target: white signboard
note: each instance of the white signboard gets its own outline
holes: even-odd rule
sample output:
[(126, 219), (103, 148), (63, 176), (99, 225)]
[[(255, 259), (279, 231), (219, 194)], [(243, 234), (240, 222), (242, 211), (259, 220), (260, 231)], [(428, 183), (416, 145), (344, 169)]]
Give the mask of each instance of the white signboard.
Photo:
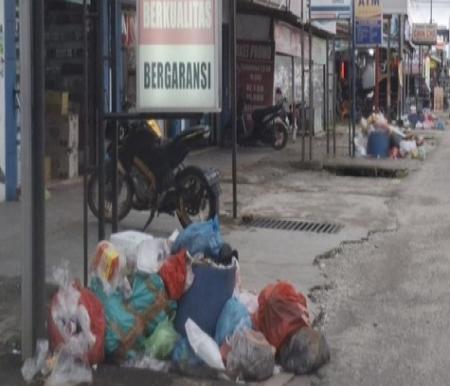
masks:
[(310, 0), (310, 6), (311, 18), (312, 20), (316, 19), (324, 20), (329, 19), (333, 20), (334, 19), (351, 18), (352, 0)]
[(137, 106), (139, 111), (158, 112), (220, 112), (220, 94), (221, 84), (220, 73), (221, 17), (222, 5), (219, 0), (186, 0), (182, 1), (164, 0), (137, 0), (138, 18), (137, 87)]
[(5, 40), (4, 5), (4, 0), (0, 0), (0, 202), (5, 201), (5, 169), (6, 165), (5, 142), (6, 137), (5, 114), (5, 44)]
[(412, 40), (414, 44), (421, 45), (435, 45), (437, 41), (437, 31), (438, 27), (437, 24), (430, 24), (424, 23), (420, 24), (416, 23), (417, 24), (413, 24), (412, 35)]

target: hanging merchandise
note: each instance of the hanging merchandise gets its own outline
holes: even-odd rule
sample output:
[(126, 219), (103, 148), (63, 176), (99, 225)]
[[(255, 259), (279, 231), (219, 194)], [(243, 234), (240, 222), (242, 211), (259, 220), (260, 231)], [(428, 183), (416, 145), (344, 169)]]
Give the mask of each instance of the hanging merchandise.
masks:
[(259, 332), (249, 330), (245, 330), (239, 332), (232, 337), (230, 342), (231, 346), (231, 350), (227, 358), (227, 369), (234, 379), (242, 379), (246, 381), (262, 381), (268, 379), (273, 375), (275, 366), (275, 348), (269, 344), (264, 336)]
[(233, 296), (225, 305), (219, 317), (216, 328), (215, 339), (218, 345), (221, 346), (227, 338), (231, 338), (236, 332), (242, 329), (252, 329), (252, 323), (250, 315), (246, 307)]
[(260, 294), (258, 299), (259, 307), (254, 319), (256, 329), (262, 332), (269, 342), (278, 350), (285, 341), (293, 334), (301, 328), (306, 327), (310, 325), (306, 299), (303, 294), (297, 292), (293, 285), (287, 282), (280, 282), (267, 286)]
[(293, 335), (289, 341), (281, 349), (280, 356), (280, 360), (284, 370), (300, 375), (310, 373), (316, 370), (321, 366), (329, 361), (330, 357), (330, 351), (324, 335), (318, 331), (308, 327), (305, 327)]

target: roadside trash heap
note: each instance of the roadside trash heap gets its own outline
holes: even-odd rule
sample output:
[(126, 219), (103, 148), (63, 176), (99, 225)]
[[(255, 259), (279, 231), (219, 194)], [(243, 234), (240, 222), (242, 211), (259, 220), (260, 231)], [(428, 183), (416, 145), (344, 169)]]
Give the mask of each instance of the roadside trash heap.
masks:
[(411, 157), (409, 158), (424, 160), (427, 154), (427, 147), (425, 138), (410, 130), (409, 129), (389, 124), (383, 114), (379, 113), (374, 113), (367, 119), (361, 119), (360, 126), (356, 133), (354, 141), (356, 157), (386, 158), (397, 159)]
[(424, 109), (420, 112), (417, 111), (416, 106), (410, 106), (410, 113), (402, 118), (407, 128), (418, 130), (446, 130), (446, 126), (444, 121), (433, 114), (430, 109)]
[(167, 239), (156, 238), (144, 233), (129, 231), (113, 234), (110, 240), (99, 242), (90, 269), (89, 288), (83, 288), (78, 280), (70, 280), (68, 267), (55, 269), (55, 279), (60, 287), (49, 306), (48, 321), (48, 341), (38, 341), (36, 356), (24, 362), (22, 373), (26, 381), (44, 380), (46, 386), (92, 382), (92, 368), (104, 363), (162, 371), (174, 371), (185, 374), (204, 369), (210, 376), (238, 381), (262, 381), (282, 370), (298, 374), (314, 372), (331, 358), (324, 335), (311, 327), (306, 297), (297, 291), (291, 283), (281, 281), (267, 285), (258, 296), (242, 288), (237, 252), (222, 240), (218, 218), (207, 222), (192, 224), (180, 233), (176, 231)]

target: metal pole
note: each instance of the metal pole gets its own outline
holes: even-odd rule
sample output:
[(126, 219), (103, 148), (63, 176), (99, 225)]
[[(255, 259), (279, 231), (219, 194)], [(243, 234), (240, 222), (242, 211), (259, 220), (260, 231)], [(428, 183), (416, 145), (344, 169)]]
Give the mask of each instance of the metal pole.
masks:
[(348, 38), (348, 62), (347, 79), (348, 91), (349, 101), (351, 108), (348, 121), (348, 152), (351, 157), (351, 133), (352, 125), (351, 121), (352, 107), (353, 102), (352, 99), (352, 83), (353, 63), (351, 62), (353, 57), (352, 54), (352, 32), (351, 34), (352, 28), (352, 21), (350, 18), (348, 21), (348, 29), (349, 33)]
[(236, 0), (230, 0), (230, 73), (230, 83), (231, 105), (232, 135), (233, 148), (232, 151), (232, 171), (233, 193), (233, 218), (237, 219), (237, 106), (236, 93), (237, 89), (236, 82)]
[[(305, 30), (303, 23), (301, 34), (302, 32), (301, 39), (301, 81), (302, 85), (301, 94), (301, 149), (301, 161), (304, 162), (305, 160), (305, 145), (306, 123), (306, 113), (305, 106), (306, 108), (305, 97), (305, 56), (304, 58), (305, 52), (304, 48), (305, 38), (304, 40)], [(302, 14), (303, 12), (303, 6), (302, 8)], [(302, 19), (303, 21), (303, 16)]]
[(388, 25), (387, 30), (388, 28), (387, 43), (387, 87), (386, 91), (387, 95), (386, 101), (387, 103), (386, 107), (387, 119), (389, 123), (391, 119), (391, 16), (389, 16), (388, 19)]
[(376, 46), (375, 55), (375, 93), (374, 100), (375, 110), (378, 112), (380, 109), (380, 97), (379, 99), (380, 93), (380, 61), (381, 63), (380, 56), (380, 50), (379, 46)]
[(335, 70), (336, 68), (336, 55), (335, 38), (333, 35), (333, 156), (336, 157), (336, 118), (337, 96), (337, 75)]
[(354, 157), (355, 153), (355, 145), (354, 140), (355, 136), (356, 114), (356, 80), (357, 76), (356, 55), (356, 31), (355, 10), (355, 6), (353, 6), (352, 9), (352, 54), (351, 58), (352, 62), (352, 81), (351, 85), (352, 103), (352, 112), (351, 117), (352, 123), (351, 146), (351, 156)]
[[(402, 69), (401, 73), (402, 79), (400, 79), (399, 73), (398, 76), (398, 88), (397, 86), (398, 92), (397, 96), (398, 102), (397, 120), (398, 119), (400, 119), (403, 111), (403, 91), (404, 85), (403, 72), (403, 68)], [(398, 36), (399, 54), (399, 63), (398, 65), (403, 67), (403, 40), (402, 37), (403, 33), (403, 17), (404, 16), (400, 15), (398, 16), (399, 24)], [(400, 81), (401, 81), (402, 85), (400, 85)]]
[(105, 139), (104, 121), (105, 101), (104, 78), (104, 49), (103, 44), (104, 22), (104, 0), (96, 0), (97, 10), (97, 53), (96, 57), (97, 61), (97, 109), (98, 137), (97, 152), (98, 150), (98, 174), (99, 172), (98, 184), (98, 239), (101, 240), (105, 239), (105, 169), (104, 171), (105, 151), (104, 147)]
[(416, 94), (416, 109), (417, 107), (419, 98), (421, 94), (422, 84), (422, 46), (419, 46), (419, 72), (418, 87), (418, 91)]
[(296, 122), (295, 113), (295, 60), (294, 56), (292, 56), (291, 61), (292, 69), (291, 67), (292, 83), (292, 89), (291, 91), (292, 95), (291, 104), (292, 108), (291, 110), (292, 116), (292, 120), (291, 124), (293, 132), (293, 140), (296, 140), (297, 131), (296, 127), (298, 122)]
[[(313, 145), (314, 115), (313, 100), (314, 96), (313, 91), (313, 71), (312, 48), (312, 28), (310, 23), (309, 28), (309, 122), (308, 126), (309, 134), (309, 160), (312, 161), (313, 157)], [(311, 9), (309, 9), (310, 15), (311, 13)], [(311, 18), (308, 19), (311, 21)]]
[(88, 35), (89, 21), (87, 0), (83, 0), (83, 69), (83, 119), (84, 144), (83, 145), (83, 224), (83, 282), (86, 287), (88, 280), (88, 180), (89, 158), (88, 154), (89, 148), (88, 144), (89, 136), (88, 120), (89, 108), (89, 104), (88, 100), (89, 96), (88, 59), (89, 61), (88, 44)]
[(432, 22), (433, 18), (433, 0), (430, 0), (430, 24), (432, 24), (433, 20)]
[(326, 41), (326, 61), (324, 71), (325, 75), (324, 78), (324, 85), (325, 93), (324, 91), (325, 105), (324, 124), (326, 131), (326, 139), (327, 155), (329, 155), (330, 151), (329, 124), (328, 119), (329, 121), (329, 55), (328, 57), (329, 50), (329, 40), (327, 36)]
[(20, 52), (22, 105), (21, 116), (23, 146), (22, 150), (23, 162), (23, 172), (22, 176), (24, 252), (22, 266), (22, 285), (21, 289), (22, 309), (21, 321), (22, 325), (22, 358), (32, 357), (37, 339), (45, 336), (46, 261), (45, 252), (45, 194), (44, 171), (45, 137), (45, 61), (44, 30), (44, 0), (20, 0)]
[[(110, 63), (111, 67), (111, 79), (112, 101), (111, 108), (112, 112), (118, 112), (118, 95), (119, 93), (118, 84), (117, 57), (118, 50), (117, 47), (119, 40), (117, 32), (118, 28), (117, 23), (117, 9), (118, 7), (117, 0), (112, 0), (111, 3), (110, 14), (111, 36), (111, 59)], [(114, 126), (112, 141), (112, 146), (113, 150), (112, 155), (112, 231), (115, 234), (118, 230), (118, 155), (118, 121), (113, 122)]]

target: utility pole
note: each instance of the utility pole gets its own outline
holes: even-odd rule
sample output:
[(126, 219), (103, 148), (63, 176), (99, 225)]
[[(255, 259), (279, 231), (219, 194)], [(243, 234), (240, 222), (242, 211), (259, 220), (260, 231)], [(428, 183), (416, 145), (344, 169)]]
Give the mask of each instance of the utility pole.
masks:
[(33, 356), (37, 339), (45, 337), (45, 287), (46, 279), (45, 238), (45, 197), (44, 174), (44, 144), (45, 106), (44, 101), (45, 93), (44, 0), (20, 0), (20, 62), (21, 74), (20, 79), (21, 101), (22, 155), (22, 193), (23, 249), (21, 299), (22, 312), (21, 317), (22, 341), (22, 355), (24, 359)]

